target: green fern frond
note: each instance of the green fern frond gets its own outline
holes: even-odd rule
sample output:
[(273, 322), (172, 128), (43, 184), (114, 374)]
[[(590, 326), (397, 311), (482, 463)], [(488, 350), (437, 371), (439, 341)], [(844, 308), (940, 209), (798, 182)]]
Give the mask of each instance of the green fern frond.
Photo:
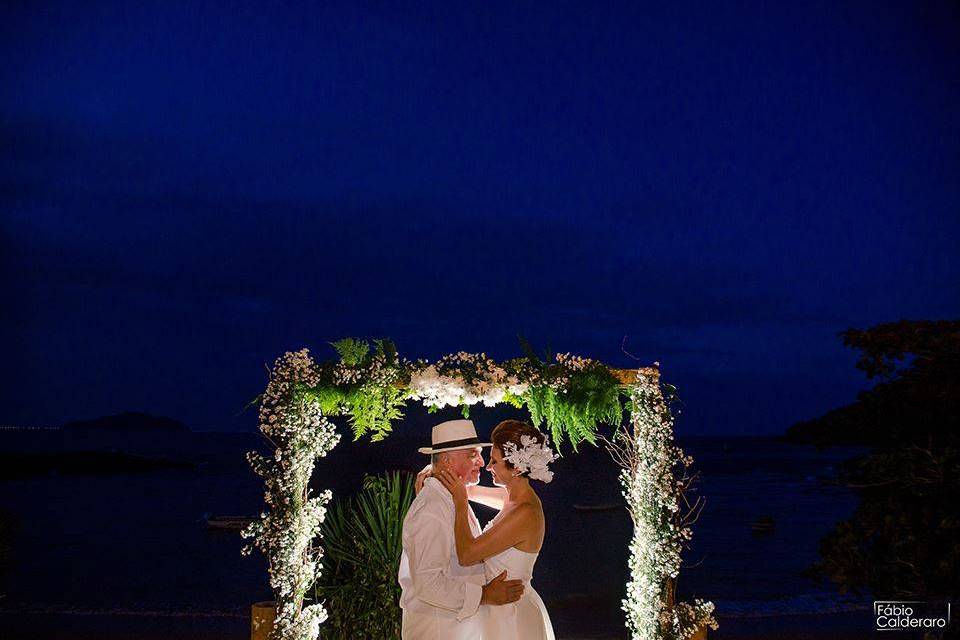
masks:
[(374, 384), (367, 384), (355, 389), (348, 393), (345, 402), (350, 425), (354, 435), (354, 441), (358, 440), (367, 433), (371, 433), (371, 441), (377, 442), (387, 437), (392, 431), (392, 422), (402, 419), (403, 415), (401, 410), (405, 403), (406, 398), (404, 391), (393, 386), (381, 386)]
[(341, 415), (346, 396), (343, 390), (335, 387), (319, 387), (311, 390), (312, 397), (319, 403), (322, 413), (327, 416)]
[[(586, 369), (567, 373), (566, 385), (558, 390), (546, 384), (530, 387), (523, 397), (535, 426), (546, 423), (553, 444), (557, 451), (566, 439), (575, 452), (584, 441), (595, 445), (600, 424), (619, 425), (622, 419), (621, 386), (605, 366), (597, 364)], [(562, 370), (553, 374), (563, 376)]]
[(395, 344), (389, 339), (374, 339), (375, 350), (378, 355), (384, 356), (386, 364), (389, 366), (394, 364), (397, 360), (397, 350)]
[(370, 349), (370, 344), (363, 340), (352, 338), (343, 338), (343, 339), (330, 343), (337, 352), (343, 364), (353, 367), (362, 364)]
[(512, 406), (519, 409), (523, 407), (524, 400), (522, 396), (520, 396), (507, 392), (503, 395), (503, 402)]

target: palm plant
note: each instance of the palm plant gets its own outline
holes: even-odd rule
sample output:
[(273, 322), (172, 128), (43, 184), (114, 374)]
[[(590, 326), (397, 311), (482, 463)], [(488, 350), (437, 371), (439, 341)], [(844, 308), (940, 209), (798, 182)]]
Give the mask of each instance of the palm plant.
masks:
[(323, 628), (323, 637), (332, 640), (346, 640), (360, 637), (371, 640), (394, 640), (400, 637), (401, 615), (399, 605), (400, 590), (397, 579), (402, 546), (402, 522), (414, 497), (414, 480), (411, 474), (396, 471), (364, 478), (364, 488), (349, 500), (334, 503), (321, 527), (321, 534), (326, 549), (323, 574), (314, 586), (314, 597), (325, 600), (329, 617)]

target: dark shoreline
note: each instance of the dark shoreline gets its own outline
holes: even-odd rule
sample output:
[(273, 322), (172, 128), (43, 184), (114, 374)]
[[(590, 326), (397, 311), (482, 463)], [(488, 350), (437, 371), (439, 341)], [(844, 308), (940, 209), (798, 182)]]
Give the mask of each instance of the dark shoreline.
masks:
[(171, 469), (190, 470), (196, 469), (197, 465), (192, 462), (172, 459), (164, 456), (147, 456), (114, 451), (66, 451), (45, 453), (39, 452), (8, 453), (0, 451), (0, 481), (26, 478), (51, 474), (68, 475), (98, 475), (148, 472)]

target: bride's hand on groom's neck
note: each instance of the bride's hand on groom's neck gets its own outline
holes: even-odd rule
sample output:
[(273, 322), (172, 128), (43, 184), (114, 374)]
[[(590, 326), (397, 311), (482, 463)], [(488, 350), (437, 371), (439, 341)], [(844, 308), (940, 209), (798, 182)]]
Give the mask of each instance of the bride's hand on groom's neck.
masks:
[(451, 494), (455, 504), (467, 504), (467, 493), (463, 479), (458, 476), (451, 471), (444, 469), (440, 469), (435, 475)]

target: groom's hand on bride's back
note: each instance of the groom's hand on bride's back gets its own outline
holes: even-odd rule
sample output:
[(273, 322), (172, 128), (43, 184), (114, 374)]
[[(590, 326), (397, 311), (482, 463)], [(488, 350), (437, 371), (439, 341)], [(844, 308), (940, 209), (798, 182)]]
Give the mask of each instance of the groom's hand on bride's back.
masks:
[(498, 605), (503, 605), (515, 602), (522, 596), (524, 589), (522, 580), (506, 580), (506, 570), (483, 586), (481, 604)]

